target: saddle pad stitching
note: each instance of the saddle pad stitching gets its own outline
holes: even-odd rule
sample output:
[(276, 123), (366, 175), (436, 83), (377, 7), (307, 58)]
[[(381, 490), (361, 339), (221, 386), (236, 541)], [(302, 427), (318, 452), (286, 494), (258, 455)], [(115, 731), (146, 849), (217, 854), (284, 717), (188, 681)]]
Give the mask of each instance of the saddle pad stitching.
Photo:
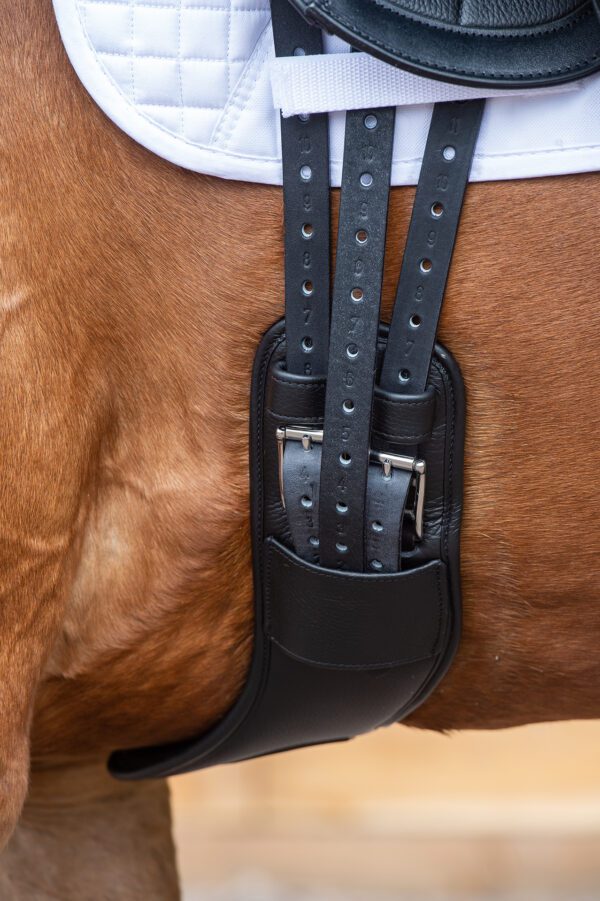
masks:
[[(129, 0), (129, 20), (130, 42), (130, 51), (128, 55), (130, 62), (129, 66), (131, 79), (131, 95), (133, 103), (135, 104), (136, 95), (135, 74), (135, 67), (133, 49), (135, 45), (135, 6), (133, 0)], [(88, 7), (84, 5), (83, 9), (84, 9), (87, 22), (87, 11)]]
[[(105, 5), (128, 6), (131, 11), (130, 22), (130, 44), (133, 49), (135, 36), (135, 20), (133, 14), (136, 6), (153, 9), (157, 8), (156, 4), (146, 3), (138, 3), (134, 0), (126, 0), (126, 3), (119, 0), (91, 0), (90, 4), (76, 3), (77, 12), (87, 44), (91, 52), (98, 57), (103, 55), (120, 56), (131, 59), (131, 76), (132, 82), (131, 97), (137, 107), (177, 109), (182, 109), (182, 115), (185, 108), (201, 110), (221, 110), (219, 106), (186, 104), (148, 103), (135, 102), (135, 83), (134, 56), (133, 51), (129, 53), (96, 52), (90, 40), (86, 24), (82, 16), (87, 14), (87, 5)], [(138, 58), (162, 58), (172, 61), (178, 61), (178, 56), (168, 57), (139, 54), (134, 55)], [(188, 139), (183, 131), (177, 137), (191, 146), (199, 146), (197, 142)], [(152, 124), (170, 136), (174, 133), (161, 124), (152, 120)], [(106, 71), (106, 75), (119, 93), (123, 93), (121, 86), (113, 79), (110, 73)], [(218, 150), (207, 145), (200, 145), (203, 149), (216, 154)], [(173, 5), (160, 5), (162, 9), (174, 10), (178, 8)], [(264, 12), (264, 9), (256, 8), (252, 10), (244, 9), (243, 12)], [(222, 7), (212, 7), (221, 13), (228, 11)], [(264, 34), (264, 30), (257, 42), (257, 47), (261, 42)], [(278, 158), (265, 158), (274, 163)], [(189, 57), (190, 62), (196, 61), (195, 57)], [(193, 8), (204, 10), (203, 6), (197, 6)], [(231, 62), (246, 62), (236, 59)], [(220, 64), (222, 60), (211, 61)], [(243, 110), (242, 106), (238, 112), (238, 116)], [(253, 60), (251, 55), (247, 65)], [(256, 159), (266, 159), (257, 155)], [(253, 86), (256, 82), (258, 74), (254, 79)], [(182, 0), (178, 0), (180, 8)], [(186, 5), (185, 9), (192, 8)], [(188, 57), (182, 57), (187, 61)]]
[[(540, 77), (563, 74), (577, 69), (583, 64), (589, 64), (591, 60), (599, 59), (599, 54), (593, 54), (591, 58), (583, 58), (568, 66), (545, 70), (538, 70), (515, 74), (505, 75), (478, 70), (446, 65), (446, 69), (460, 75), (468, 75), (493, 77), (497, 80), (509, 79), (513, 81), (524, 80), (533, 74)], [(369, 32), (356, 28), (352, 22), (343, 15), (337, 15), (337, 21), (348, 28), (353, 33), (374, 45), (387, 52), (392, 54), (396, 51), (391, 45), (377, 39)], [(409, 62), (420, 65), (435, 65), (435, 60), (403, 54), (403, 58)], [(556, 31), (565, 31), (584, 18), (589, 18), (590, 13), (585, 13), (568, 26), (562, 26)], [(490, 34), (490, 39), (501, 40), (507, 39), (511, 36), (496, 34)], [(536, 35), (518, 35), (515, 37), (530, 37)], [(400, 18), (406, 18), (399, 12), (395, 14)], [(436, 24), (426, 27), (439, 28)]]
[(251, 56), (239, 77), (237, 84), (226, 105), (220, 118), (216, 124), (212, 134), (210, 143), (213, 145), (217, 144), (222, 149), (226, 150), (238, 123), (242, 112), (249, 104), (251, 96), (260, 76), (260, 66), (266, 58), (268, 54), (267, 42), (266, 37), (270, 32), (268, 23), (261, 33)]
[[(147, 2), (141, 2), (141, 0), (109, 0), (87, 0), (87, 5), (92, 6), (106, 6), (127, 7), (132, 6), (136, 8), (156, 10), (163, 10), (176, 11), (178, 7), (174, 4), (162, 4)], [(182, 5), (182, 9), (189, 10), (219, 12), (227, 14), (228, 10), (225, 6), (213, 6), (201, 4), (186, 4)], [(252, 7), (236, 8), (236, 13), (255, 12), (265, 13), (265, 7)]]
[[(501, 159), (510, 157), (531, 156), (558, 153), (565, 153), (564, 148), (560, 147), (551, 147), (542, 149), (519, 151), (486, 152), (485, 158), (496, 158)], [(597, 149), (598, 145), (594, 143), (586, 143), (588, 144), (572, 145), (569, 146), (569, 151), (581, 151)], [(484, 159), (484, 154), (475, 154), (475, 158)]]
[(231, 0), (229, 0), (227, 15), (227, 49), (227, 92), (229, 97), (231, 90), (231, 63), (230, 58), (231, 36), (231, 23), (232, 19), (231, 10)]
[(182, 0), (179, 0), (178, 9), (178, 26), (177, 59), (177, 63), (179, 90), (181, 106), (180, 121), (180, 131), (184, 138), (185, 136), (185, 110), (183, 92), (182, 67), (181, 52), (182, 12)]
[[(150, 59), (168, 61), (177, 61), (177, 55), (167, 55), (143, 53), (137, 53), (134, 58), (141, 59)], [(223, 60), (206, 57), (181, 55), (181, 61), (186, 62), (196, 62), (222, 64)], [(121, 51), (103, 51), (96, 51), (96, 55), (100, 57), (124, 57), (129, 58), (132, 54)], [(247, 59), (240, 57), (235, 57), (229, 61), (233, 63), (247, 63)]]
[[(150, 109), (154, 108), (161, 109), (172, 109), (176, 110), (185, 109), (208, 110), (221, 110), (220, 106), (186, 104), (186, 105), (166, 103), (155, 103), (137, 102), (136, 105), (139, 108), (146, 108)], [(191, 139), (186, 138), (184, 134), (178, 134), (177, 137), (195, 146), (199, 146)], [(164, 128), (160, 123), (153, 123), (159, 127)], [(165, 132), (172, 134), (169, 130), (165, 128)]]

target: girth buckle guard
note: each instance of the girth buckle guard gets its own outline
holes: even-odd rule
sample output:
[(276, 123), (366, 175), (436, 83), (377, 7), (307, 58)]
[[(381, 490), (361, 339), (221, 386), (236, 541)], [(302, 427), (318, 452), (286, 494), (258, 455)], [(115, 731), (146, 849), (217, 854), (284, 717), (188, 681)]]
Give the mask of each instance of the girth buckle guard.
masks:
[[(175, 745), (114, 753), (110, 769), (123, 779), (162, 776), (307, 745), (342, 740), (403, 719), (427, 698), (449, 667), (458, 642), (460, 627), (459, 541), (464, 439), (464, 391), (457, 363), (436, 341), (437, 327), (484, 100), (436, 104), (426, 147), (390, 325), (379, 322), (395, 115), (394, 107), (347, 112), (335, 275), (330, 292), (330, 201), (327, 115), (281, 118), (285, 223), (285, 319), (272, 327), (259, 346), (254, 368), (251, 415), (251, 470), (255, 597), (254, 655), (243, 692), (231, 711), (208, 734)], [(322, 53), (321, 31), (310, 25), (284, 0), (271, 0), (276, 54)]]

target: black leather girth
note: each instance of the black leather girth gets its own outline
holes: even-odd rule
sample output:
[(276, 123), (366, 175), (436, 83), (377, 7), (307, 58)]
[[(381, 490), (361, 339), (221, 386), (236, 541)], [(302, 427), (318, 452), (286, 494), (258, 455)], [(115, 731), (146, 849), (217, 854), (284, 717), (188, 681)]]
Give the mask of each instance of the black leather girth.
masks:
[[(118, 752), (111, 757), (110, 770), (122, 779), (163, 776), (317, 743), (343, 740), (402, 719), (425, 699), (448, 669), (460, 634), (459, 538), (464, 430), (464, 394), (459, 368), (445, 349), (434, 343), (437, 325), (483, 105), (481, 100), (436, 106), (426, 149), (390, 329), (379, 318), (395, 110), (365, 110), (348, 113), (340, 209), (337, 258), (330, 328), (327, 289), (330, 236), (322, 234), (329, 209), (322, 190), (326, 140), (321, 119), (306, 118), (283, 128), (286, 247), (286, 319), (272, 327), (258, 348), (253, 375), (250, 448), (252, 527), (255, 599), (254, 653), (244, 690), (231, 711), (208, 734), (169, 746)], [(286, 7), (287, 0), (273, 0), (276, 49), (312, 51), (319, 43), (305, 38), (308, 26)]]

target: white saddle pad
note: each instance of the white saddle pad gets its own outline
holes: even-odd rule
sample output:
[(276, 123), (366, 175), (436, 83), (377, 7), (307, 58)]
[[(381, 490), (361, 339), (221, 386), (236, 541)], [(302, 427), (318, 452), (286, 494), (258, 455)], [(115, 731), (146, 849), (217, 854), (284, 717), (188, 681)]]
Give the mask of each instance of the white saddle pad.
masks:
[[(276, 184), (281, 183), (279, 115), (273, 104), (270, 77), (273, 49), (268, 0), (53, 0), (58, 24), (67, 53), (84, 86), (107, 115), (130, 136), (150, 150), (176, 164), (192, 170), (221, 177)], [(477, 181), (561, 174), (600, 169), (600, 76), (593, 76), (580, 83), (579, 89), (554, 95), (489, 99), (471, 177)], [(398, 108), (392, 179), (394, 184), (416, 184), (431, 110), (426, 104)], [(340, 182), (343, 134), (343, 112), (331, 114), (332, 184)], [(327, 37), (326, 52), (345, 52), (343, 42)]]

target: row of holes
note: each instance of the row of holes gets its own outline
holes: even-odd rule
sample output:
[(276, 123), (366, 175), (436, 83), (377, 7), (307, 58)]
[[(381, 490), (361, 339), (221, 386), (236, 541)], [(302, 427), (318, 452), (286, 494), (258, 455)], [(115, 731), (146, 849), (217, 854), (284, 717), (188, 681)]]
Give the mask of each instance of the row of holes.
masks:
[[(439, 201), (435, 201), (430, 208), (430, 214), (433, 218), (437, 219), (441, 218), (445, 211), (443, 203)], [(443, 148), (442, 153), (443, 159), (448, 162), (452, 162), (456, 157), (456, 150), (452, 145), (448, 145)], [(420, 270), (423, 274), (427, 274), (433, 270), (433, 261), (426, 257), (420, 260), (419, 265)], [(415, 313), (410, 317), (409, 322), (410, 326), (415, 329), (420, 327), (423, 321), (421, 316)], [(398, 375), (400, 383), (406, 383), (410, 378), (411, 372), (407, 369), (401, 369)]]
[[(444, 207), (441, 202), (437, 201), (430, 206), (430, 213), (433, 218), (440, 218), (444, 212)], [(423, 274), (427, 274), (433, 270), (433, 261), (429, 258), (422, 258), (419, 263), (419, 269)], [(420, 314), (415, 313), (410, 316), (409, 323), (412, 329), (418, 329), (422, 324), (423, 320)], [(398, 374), (399, 382), (406, 383), (410, 378), (410, 371), (407, 369), (402, 369)], [(454, 159), (455, 153), (454, 148), (446, 147), (443, 152), (444, 158), (448, 160)], [(448, 150), (448, 156), (445, 154)]]
[[(432, 217), (440, 219), (445, 209), (440, 201), (433, 203), (430, 209)], [(378, 121), (375, 115), (367, 114), (363, 120), (365, 128), (372, 130), (377, 127)], [(366, 172), (360, 175), (360, 185), (369, 189), (373, 183), (372, 173)], [(367, 230), (359, 229), (354, 236), (358, 244), (363, 245), (369, 240)], [(312, 238), (314, 231), (312, 223), (303, 223), (301, 232), (304, 239)], [(312, 179), (312, 168), (304, 164), (300, 170), (300, 178), (306, 182)], [(352, 301), (359, 304), (364, 298), (364, 291), (356, 286), (351, 292)], [(443, 159), (451, 162), (455, 157), (455, 149), (449, 145), (442, 150)], [(305, 280), (302, 286), (303, 293), (307, 296), (313, 295), (314, 286), (310, 280)], [(431, 259), (425, 258), (420, 261), (421, 272), (428, 273), (433, 267)], [(357, 357), (359, 350), (356, 344), (349, 344), (346, 349), (347, 355), (352, 359)], [(344, 412), (349, 414), (354, 411), (354, 402), (347, 398), (342, 404)], [(352, 456), (346, 451), (340, 454), (340, 463), (345, 466), (350, 466)], [(417, 314), (413, 314), (410, 319), (410, 326), (417, 329), (422, 323), (422, 318)], [(344, 514), (348, 512), (348, 504), (339, 500), (336, 505), (337, 513)], [(312, 351), (313, 341), (308, 337), (304, 337), (302, 344), (304, 351)], [(374, 559), (370, 563), (371, 568), (377, 572), (384, 568), (381, 561)], [(300, 500), (304, 508), (312, 508), (313, 502), (307, 495)], [(410, 378), (410, 372), (404, 368), (399, 374), (400, 381), (405, 382)], [(338, 542), (335, 549), (340, 553), (346, 553), (348, 549), (347, 545)], [(378, 521), (374, 521), (371, 528), (377, 532), (383, 532), (383, 525)], [(320, 546), (317, 536), (311, 536), (309, 542), (314, 547)], [(294, 55), (304, 55), (304, 48), (295, 48)], [(310, 117), (306, 114), (299, 115), (301, 122), (308, 122)]]
[[(306, 240), (310, 240), (314, 235), (314, 228), (312, 223), (303, 223), (301, 227), (301, 235)], [(355, 234), (355, 240), (360, 245), (366, 244), (368, 237), (368, 232), (364, 229), (359, 229)]]
[[(374, 181), (373, 176), (370, 172), (364, 172), (359, 176), (360, 185), (367, 190), (372, 186)], [(356, 285), (349, 294), (353, 303), (361, 303), (364, 299), (364, 290)], [(376, 128), (378, 124), (377, 117), (373, 114), (368, 114), (364, 117), (363, 124), (369, 131)], [(368, 240), (368, 233), (366, 229), (359, 229), (355, 234), (355, 240), (360, 246), (364, 246)], [(349, 359), (356, 359), (359, 353), (359, 346), (351, 342), (346, 348), (346, 353)], [(341, 403), (344, 413), (351, 415), (355, 408), (353, 399), (348, 398)], [(352, 459), (351, 454), (347, 451), (340, 452), (339, 460), (342, 466), (350, 466)], [(336, 504), (337, 513), (344, 514), (348, 512), (348, 506), (344, 501), (338, 500)], [(373, 570), (378, 571), (384, 568), (379, 560), (374, 560), (369, 564)], [(336, 542), (336, 550), (343, 555), (348, 551), (347, 545)], [(383, 527), (380, 522), (374, 522), (371, 527), (376, 531), (382, 531)]]
[[(312, 169), (307, 163), (300, 167), (299, 174), (302, 181), (307, 182), (312, 179)], [(372, 130), (376, 128), (378, 124), (377, 117), (373, 114), (367, 114), (363, 120), (365, 128)], [(301, 230), (302, 237), (307, 240), (311, 239), (315, 233), (312, 223), (303, 223)], [(360, 184), (365, 188), (370, 188), (374, 182), (373, 175), (369, 172), (363, 172), (360, 177)], [(359, 245), (365, 245), (368, 239), (368, 232), (364, 229), (359, 229), (354, 237)], [(305, 296), (311, 296), (314, 291), (314, 286), (311, 280), (305, 280), (302, 285), (302, 291)], [(351, 290), (351, 299), (355, 302), (362, 302), (365, 293), (357, 287)], [(313, 340), (307, 336), (302, 341), (302, 348), (304, 352), (311, 352), (313, 348)], [(352, 359), (358, 355), (358, 349), (354, 344), (347, 348), (348, 356)], [(300, 122), (307, 123), (311, 117), (307, 114), (299, 114)], [(294, 49), (294, 55), (305, 55), (304, 48), (298, 47)]]
[[(301, 498), (301, 505), (306, 509), (310, 509), (314, 506), (311, 498), (306, 495)], [(373, 521), (371, 524), (371, 529), (378, 534), (382, 533), (384, 529), (383, 524), (379, 521)], [(339, 514), (346, 514), (348, 511), (348, 505), (343, 502), (336, 503), (336, 509)], [(348, 546), (340, 542), (336, 542), (336, 550), (340, 553), (345, 554), (348, 550)], [(379, 570), (383, 568), (383, 564), (377, 559), (370, 561), (370, 565), (372, 569)], [(315, 536), (309, 536), (309, 543), (315, 548), (319, 546), (319, 539)]]

